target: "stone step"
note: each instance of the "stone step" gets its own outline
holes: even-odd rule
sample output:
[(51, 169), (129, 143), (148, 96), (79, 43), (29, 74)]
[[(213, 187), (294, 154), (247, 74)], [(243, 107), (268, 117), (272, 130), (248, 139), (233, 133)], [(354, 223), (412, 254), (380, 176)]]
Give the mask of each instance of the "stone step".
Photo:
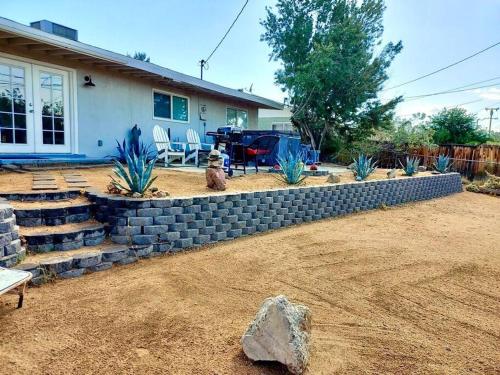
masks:
[(73, 199), (79, 197), (81, 193), (80, 189), (68, 189), (66, 190), (53, 191), (27, 192), (0, 192), (0, 196), (10, 201), (52, 201)]
[(110, 268), (114, 265), (123, 265), (135, 262), (141, 258), (147, 258), (162, 254), (153, 250), (153, 245), (138, 246), (118, 245), (107, 242), (101, 245), (91, 246), (86, 248), (64, 252), (55, 252), (53, 254), (40, 254), (28, 255), (24, 261), (13, 268), (30, 271), (33, 275), (32, 284), (39, 285), (44, 283), (54, 278), (72, 278), (81, 276), (87, 273), (102, 271)]
[(106, 233), (105, 226), (100, 223), (92, 221), (86, 221), (86, 222), (53, 226), (24, 227), (20, 228), (20, 237), (25, 241), (27, 250), (35, 253), (55, 251), (61, 251), (72, 250), (87, 246), (92, 246), (100, 244), (104, 241)]
[(28, 203), (22, 202), (12, 202), (17, 223), (20, 226), (26, 227), (47, 226), (53, 226), (72, 223), (80, 223), (92, 219), (94, 204), (82, 198), (73, 200), (51, 202), (32, 202)]

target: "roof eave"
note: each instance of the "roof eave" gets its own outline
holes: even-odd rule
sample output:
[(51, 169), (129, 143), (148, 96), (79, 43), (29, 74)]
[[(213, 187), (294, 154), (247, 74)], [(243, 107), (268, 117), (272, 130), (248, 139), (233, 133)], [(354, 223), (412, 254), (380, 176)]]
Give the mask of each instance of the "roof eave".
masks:
[(64, 38), (0, 17), (0, 32), (4, 32), (14, 34), (20, 37), (32, 40), (35, 42), (46, 44), (90, 57), (155, 75), (162, 79), (170, 80), (175, 83), (189, 86), (192, 90), (211, 93), (216, 96), (229, 97), (235, 100), (243, 101), (258, 108), (275, 109), (283, 109), (283, 105), (275, 101), (229, 88), (165, 68), (155, 64), (137, 60), (127, 56), (79, 42)]

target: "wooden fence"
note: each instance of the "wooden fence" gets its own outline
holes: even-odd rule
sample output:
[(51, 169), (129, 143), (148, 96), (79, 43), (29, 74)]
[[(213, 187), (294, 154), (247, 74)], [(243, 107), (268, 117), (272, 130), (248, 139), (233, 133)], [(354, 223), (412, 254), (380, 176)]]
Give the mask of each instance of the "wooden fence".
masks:
[(472, 178), (478, 175), (483, 175), (485, 170), (500, 177), (500, 146), (496, 145), (482, 145), (478, 146), (456, 145), (442, 145), (435, 148), (422, 147), (413, 149), (406, 153), (392, 150), (384, 150), (378, 155), (379, 165), (386, 168), (400, 167), (399, 162), (404, 162), (406, 156), (419, 156), (422, 165), (429, 167), (434, 163), (438, 155), (443, 154), (450, 157), (453, 161), (452, 170), (456, 171), (467, 177)]

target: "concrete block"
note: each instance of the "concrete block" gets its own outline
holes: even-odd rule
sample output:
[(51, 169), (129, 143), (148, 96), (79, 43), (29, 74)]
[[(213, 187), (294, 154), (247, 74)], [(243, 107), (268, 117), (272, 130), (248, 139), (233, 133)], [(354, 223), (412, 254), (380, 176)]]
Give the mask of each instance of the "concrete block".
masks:
[(225, 240), (227, 237), (227, 233), (225, 232), (217, 232), (210, 235), (211, 241), (217, 242), (218, 241)]
[(175, 243), (174, 247), (177, 248), (183, 248), (192, 247), (193, 245), (193, 238), (182, 238), (180, 239), (175, 241)]
[(180, 239), (180, 232), (176, 232), (168, 231), (170, 232), (162, 233), (161, 233), (159, 237), (160, 241), (174, 241)]
[(129, 217), (128, 220), (128, 225), (133, 226), (142, 226), (153, 225), (153, 217)]
[(80, 277), (85, 273), (86, 269), (82, 268), (78, 269), (73, 269), (63, 272), (59, 274), (58, 275), (59, 278), (66, 279)]
[(157, 198), (155, 199), (151, 199), (151, 207), (156, 208), (167, 208), (172, 206), (172, 201), (171, 199)]
[(199, 234), (199, 230), (197, 229), (188, 229), (180, 232), (181, 239), (187, 238), (191, 238), (196, 236)]
[(188, 229), (200, 229), (206, 226), (206, 221), (204, 220), (196, 220), (189, 223), (188, 224)]
[(101, 261), (101, 253), (99, 252), (92, 252), (94, 253), (77, 254), (73, 256), (73, 267), (78, 268), (86, 268), (94, 266), (100, 263)]
[(57, 275), (67, 271), (72, 268), (73, 258), (71, 257), (58, 257), (54, 258), (48, 259), (40, 261), (40, 267), (48, 273)]
[(193, 243), (197, 245), (203, 245), (209, 243), (211, 240), (211, 236), (209, 235), (199, 235), (193, 238)]
[(161, 242), (163, 243), (159, 243), (153, 244), (153, 252), (150, 254), (153, 256), (158, 254), (163, 253), (170, 251), (173, 247), (173, 242)]
[(142, 258), (147, 257), (153, 252), (154, 246), (155, 245), (149, 245), (145, 246), (133, 246), (129, 247), (129, 250), (128, 255), (132, 257), (138, 257)]
[(234, 223), (238, 221), (238, 216), (236, 215), (230, 215), (223, 217), (222, 220), (223, 223)]
[(195, 220), (195, 214), (182, 214), (180, 215), (176, 215), (175, 217), (175, 221), (178, 223), (187, 223), (191, 222)]
[(169, 231), (174, 232), (178, 232), (184, 230), (188, 230), (187, 223), (174, 223), (169, 225)]
[(157, 242), (158, 236), (159, 235), (136, 235), (131, 237), (132, 243), (132, 244), (137, 245), (149, 245), (154, 243)]
[(88, 268), (87, 269), (93, 272), (98, 272), (106, 270), (111, 268), (113, 263), (111, 262), (103, 262), (93, 266), (92, 266)]
[(137, 215), (135, 216), (142, 217), (151, 217), (160, 216), (163, 214), (164, 210), (165, 209), (159, 208), (140, 208), (138, 209), (137, 210)]
[(57, 251), (65, 251), (78, 249), (84, 246), (84, 241), (85, 240), (81, 239), (80, 240), (58, 243), (54, 243), (54, 250)]
[(167, 225), (154, 225), (152, 226), (144, 226), (143, 229), (143, 234), (148, 235), (158, 235), (169, 231), (169, 226)]
[(202, 235), (210, 235), (216, 232), (216, 227), (214, 226), (206, 226), (204, 227), (199, 229), (199, 234)]
[(102, 262), (112, 262), (112, 263), (122, 259), (128, 256), (128, 252), (129, 250), (127, 246), (118, 246), (120, 247), (109, 248), (111, 249), (106, 249), (101, 252), (101, 256)]

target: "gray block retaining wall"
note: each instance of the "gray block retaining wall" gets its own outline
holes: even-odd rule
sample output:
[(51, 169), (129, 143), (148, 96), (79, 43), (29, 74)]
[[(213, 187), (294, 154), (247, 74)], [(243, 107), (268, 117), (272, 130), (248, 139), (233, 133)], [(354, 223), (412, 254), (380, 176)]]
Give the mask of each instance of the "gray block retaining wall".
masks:
[(184, 198), (135, 199), (92, 192), (88, 192), (89, 199), (96, 203), (96, 219), (109, 224), (110, 236), (112, 241), (119, 244), (136, 245), (153, 245), (154, 252), (176, 251), (182, 249), (235, 238), (301, 223), (378, 208), (382, 205), (390, 206), (440, 197), (463, 191), (459, 173), (450, 173), (441, 175), (417, 176), (411, 178), (369, 181), (313, 187), (297, 187), (278, 190)]
[(25, 254), (25, 250), (21, 245), (21, 241), (19, 238), (19, 228), (16, 224), (16, 218), (13, 207), (9, 205), (6, 201), (0, 198), (0, 267), (10, 267), (16, 264)]

